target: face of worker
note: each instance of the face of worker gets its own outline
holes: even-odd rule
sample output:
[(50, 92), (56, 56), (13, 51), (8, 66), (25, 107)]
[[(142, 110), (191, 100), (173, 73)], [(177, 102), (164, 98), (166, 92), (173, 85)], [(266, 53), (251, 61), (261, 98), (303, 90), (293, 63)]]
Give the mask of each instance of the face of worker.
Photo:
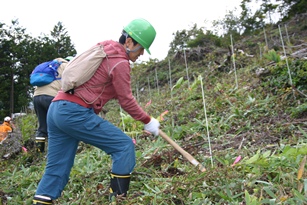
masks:
[(131, 38), (127, 38), (126, 44), (128, 49), (129, 48), (130, 50), (129, 55), (129, 59), (133, 62), (135, 62), (138, 58), (139, 56), (144, 54), (144, 48), (139, 44), (134, 45), (132, 40)]

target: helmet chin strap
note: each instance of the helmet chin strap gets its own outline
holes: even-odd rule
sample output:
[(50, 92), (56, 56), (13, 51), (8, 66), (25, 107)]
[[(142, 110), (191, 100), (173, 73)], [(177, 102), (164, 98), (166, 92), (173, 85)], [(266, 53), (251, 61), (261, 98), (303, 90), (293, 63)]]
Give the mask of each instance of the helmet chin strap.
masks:
[[(135, 52), (139, 50), (139, 49), (143, 47), (139, 45), (138, 47), (133, 50), (131, 50), (127, 47), (129, 46), (126, 46), (126, 52), (128, 56), (130, 52)], [(128, 38), (128, 34), (126, 33), (122, 33), (126, 38), (127, 39)]]
[(129, 49), (127, 45), (126, 48), (126, 53), (129, 55), (130, 52), (135, 52), (142, 48), (143, 47), (139, 45), (138, 47), (132, 50)]

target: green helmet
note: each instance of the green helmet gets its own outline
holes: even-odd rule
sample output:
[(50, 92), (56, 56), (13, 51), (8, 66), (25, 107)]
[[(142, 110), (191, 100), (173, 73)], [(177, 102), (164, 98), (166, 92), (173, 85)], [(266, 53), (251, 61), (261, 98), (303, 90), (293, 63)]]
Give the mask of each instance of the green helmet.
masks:
[(144, 47), (149, 54), (151, 54), (149, 50), (149, 48), (154, 40), (156, 35), (156, 32), (154, 28), (147, 20), (143, 19), (136, 19), (132, 21), (125, 27), (124, 26), (124, 31), (126, 31), (130, 37), (134, 39), (136, 41), (143, 47)]
[(73, 57), (72, 56), (68, 56), (64, 59), (68, 61), (69, 61), (73, 59)]

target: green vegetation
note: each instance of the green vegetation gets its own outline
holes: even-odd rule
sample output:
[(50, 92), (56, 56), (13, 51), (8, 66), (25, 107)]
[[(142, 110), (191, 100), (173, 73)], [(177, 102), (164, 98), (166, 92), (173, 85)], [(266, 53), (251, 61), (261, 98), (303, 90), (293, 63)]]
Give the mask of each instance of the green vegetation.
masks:
[[(147, 136), (142, 133), (143, 126), (125, 113), (121, 113), (116, 101), (108, 104), (106, 118), (123, 129), (136, 140), (136, 148), (137, 164), (132, 179), (128, 200), (113, 202), (113, 204), (266, 204), (307, 204), (307, 175), (301, 167), (305, 167), (304, 158), (307, 154), (306, 97), (302, 96), (289, 86), (287, 69), (283, 60), (267, 67), (271, 72), (259, 78), (254, 74), (256, 65), (263, 62), (253, 59), (249, 65), (237, 70), (239, 88), (235, 89), (234, 72), (221, 72), (203, 65), (203, 61), (193, 61), (189, 67), (193, 75), (201, 74), (202, 78), (196, 77), (191, 80), (190, 89), (185, 78), (185, 65), (172, 60), (175, 79), (171, 88), (167, 83), (159, 89), (159, 95), (152, 81), (150, 96), (146, 80), (142, 81), (140, 76), (148, 76), (150, 66), (142, 70), (143, 74), (134, 75), (145, 88), (139, 95), (141, 105), (153, 116), (160, 119), (163, 130), (207, 168), (206, 172), (201, 173), (160, 137), (155, 138)], [(111, 165), (110, 157), (100, 150), (81, 143), (75, 161), (75, 165), (71, 173), (71, 178), (61, 197), (55, 204), (108, 204), (109, 173)], [(7, 160), (1, 160), (1, 198), (9, 204), (30, 204), (38, 182), (43, 173), (46, 160), (44, 155), (37, 155), (31, 147), (27, 153), (21, 153)], [(303, 75), (299, 74), (305, 72), (305, 60), (290, 59), (291, 70), (295, 87), (305, 94), (307, 90)], [(29, 114), (18, 122), (23, 134), (24, 140), (30, 140), (36, 121), (33, 114)], [(168, 72), (164, 62), (157, 63), (161, 78)], [(207, 121), (205, 115), (200, 80), (203, 81), (206, 105)], [(242, 156), (241, 161), (232, 166), (237, 156)], [(208, 133), (211, 140), (212, 157), (209, 150)], [(263, 57), (262, 61), (269, 60)], [(209, 134), (206, 128), (207, 122)], [(166, 114), (160, 115), (167, 110)]]
[[(162, 130), (206, 167), (205, 173), (200, 171), (160, 137), (154, 137), (143, 134), (143, 125), (122, 111), (115, 100), (106, 105), (106, 119), (118, 126), (136, 141), (136, 153), (137, 163), (131, 181), (128, 199), (114, 201), (110, 204), (170, 205), (231, 204), (259, 205), (264, 204), (291, 204), (300, 205), (307, 204), (307, 174), (306, 170), (307, 142), (307, 89), (306, 85), (307, 71), (306, 56), (294, 55), (305, 48), (307, 40), (306, 19), (298, 15), (296, 19), (292, 19), (285, 23), (290, 37), (285, 48), (288, 56), (284, 56), (278, 28), (271, 25), (262, 29), (250, 30), (247, 36), (236, 34), (234, 42), (234, 53), (231, 53), (229, 33), (219, 37), (195, 27), (190, 31), (185, 30), (177, 32), (167, 58), (161, 61), (152, 60), (141, 64), (136, 64), (132, 70), (132, 78), (134, 93), (140, 104), (151, 116), (160, 119)], [(37, 154), (33, 146), (34, 131), (37, 121), (34, 113), (29, 113), (16, 122), (22, 133), (22, 144), (28, 149), (27, 153), (21, 152), (8, 159), (0, 159), (0, 204), (21, 204), (30, 205), (38, 183), (43, 173), (46, 162), (45, 154)], [(112, 160), (104, 152), (94, 147), (80, 143), (68, 184), (60, 198), (54, 204), (68, 205), (77, 204), (87, 205), (94, 204), (109, 204), (108, 198), (109, 174)], [(182, 48), (186, 48), (189, 79), (187, 77), (186, 66)], [(284, 1), (284, 6), (292, 1)], [(286, 35), (283, 28), (282, 33)]]

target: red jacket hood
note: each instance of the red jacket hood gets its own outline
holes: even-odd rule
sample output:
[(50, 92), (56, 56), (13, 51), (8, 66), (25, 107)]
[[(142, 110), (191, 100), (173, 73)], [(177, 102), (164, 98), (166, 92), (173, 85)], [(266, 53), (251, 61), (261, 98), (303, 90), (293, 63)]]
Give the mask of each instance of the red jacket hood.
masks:
[(100, 42), (99, 44), (103, 45), (104, 49), (104, 50), (108, 56), (108, 58), (116, 57), (116, 58), (120, 57), (129, 60), (128, 56), (125, 49), (121, 43), (111, 40), (107, 40), (107, 41)]

